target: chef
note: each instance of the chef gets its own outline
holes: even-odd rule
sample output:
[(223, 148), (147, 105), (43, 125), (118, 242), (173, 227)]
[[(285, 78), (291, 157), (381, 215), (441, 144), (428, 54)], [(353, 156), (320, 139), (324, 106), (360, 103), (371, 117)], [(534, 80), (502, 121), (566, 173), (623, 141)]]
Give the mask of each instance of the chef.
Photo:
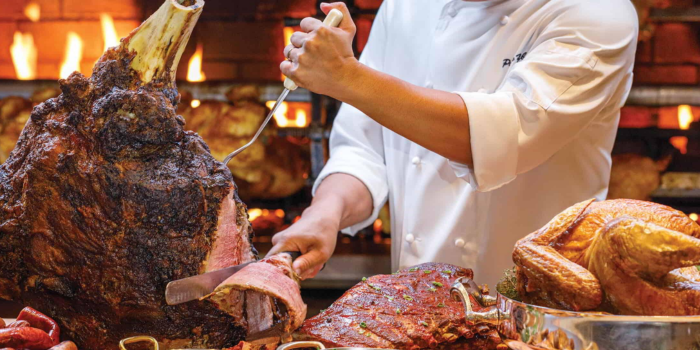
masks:
[(607, 192), (613, 146), (621, 108), (630, 90), (638, 29), (637, 15), (630, 0), (383, 0), (361, 59), (353, 56), (352, 43), (356, 28), (344, 3), (321, 4), (322, 12), (338, 8), (345, 16), (338, 28), (331, 28), (312, 18), (305, 18), (283, 53), (288, 59), (281, 64), (281, 71), (302, 87), (344, 102), (335, 120), (330, 141), (330, 159), (313, 187), (314, 198), (297, 223), (274, 237), (272, 253), (294, 249), (304, 253), (293, 265), (304, 278), (313, 277), (334, 251), (338, 230), (351, 235), (373, 223), (386, 200), (390, 201), (393, 270), (429, 261), (449, 263), (474, 269), (476, 282), (493, 285), (513, 263), (511, 258), (514, 242), (547, 223), (553, 216), (574, 203), (593, 197), (603, 201)]

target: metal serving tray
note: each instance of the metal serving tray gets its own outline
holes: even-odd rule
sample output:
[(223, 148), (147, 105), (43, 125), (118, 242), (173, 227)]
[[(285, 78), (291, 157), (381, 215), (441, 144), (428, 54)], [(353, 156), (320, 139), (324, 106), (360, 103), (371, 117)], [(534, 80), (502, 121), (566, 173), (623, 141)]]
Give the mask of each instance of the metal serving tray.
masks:
[(341, 348), (326, 348), (322, 343), (315, 341), (298, 341), (296, 342), (292, 342), (278, 346), (276, 350), (287, 350), (303, 348), (327, 349), (332, 350), (393, 350), (391, 349), (386, 349), (364, 348), (343, 347)]
[[(590, 312), (574, 312), (547, 308), (520, 302), (499, 294), (495, 297), (483, 295), (473, 280), (466, 278), (460, 278), (452, 285), (451, 292), (452, 296), (462, 301), (465, 308), (465, 318), (468, 323), (485, 323), (496, 327), (502, 340), (513, 350), (690, 350), (700, 350), (700, 316), (627, 316)], [(470, 295), (482, 306), (488, 309), (483, 312), (474, 312)]]

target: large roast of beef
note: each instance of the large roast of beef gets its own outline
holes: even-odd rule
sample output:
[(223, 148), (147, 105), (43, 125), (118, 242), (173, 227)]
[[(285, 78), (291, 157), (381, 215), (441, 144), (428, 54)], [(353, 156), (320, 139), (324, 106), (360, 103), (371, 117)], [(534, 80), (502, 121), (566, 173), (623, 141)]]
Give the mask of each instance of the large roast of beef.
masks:
[(63, 94), (36, 107), (9, 158), (0, 167), (0, 298), (18, 301), (49, 315), (59, 323), (65, 337), (74, 340), (82, 350), (116, 349), (121, 338), (138, 334), (152, 335), (168, 348), (192, 347), (219, 348), (236, 345), (252, 329), (263, 329), (280, 317), (280, 307), (291, 315), (290, 328), (299, 325), (306, 312), (288, 259), (280, 258), (250, 265), (245, 273), (258, 281), (252, 287), (234, 279), (226, 282), (205, 300), (170, 306), (165, 304), (164, 289), (169, 281), (256, 259), (245, 205), (238, 199), (229, 169), (211, 156), (208, 147), (197, 134), (183, 130), (184, 120), (174, 112), (179, 99), (174, 80), (175, 69), (204, 4), (202, 0), (167, 0), (161, 8), (117, 46), (108, 50), (96, 64), (90, 79), (77, 72), (59, 82)]

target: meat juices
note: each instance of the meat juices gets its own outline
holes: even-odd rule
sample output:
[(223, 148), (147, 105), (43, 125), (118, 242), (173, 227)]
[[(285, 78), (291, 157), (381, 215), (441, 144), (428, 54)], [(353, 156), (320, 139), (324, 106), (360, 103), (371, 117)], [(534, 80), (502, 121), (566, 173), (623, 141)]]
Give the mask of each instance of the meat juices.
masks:
[(230, 309), (221, 311), (208, 301), (196, 301), (174, 306), (165, 305), (164, 292), (167, 282), (218, 268), (251, 261), (257, 254), (251, 244), (252, 229), (247, 219), (246, 207), (238, 198), (229, 169), (211, 156), (208, 147), (198, 135), (183, 129), (184, 120), (174, 112), (179, 99), (174, 77), (177, 64), (202, 9), (203, 1), (167, 0), (157, 12), (121, 42), (120, 46), (108, 49), (96, 64), (90, 79), (77, 72), (59, 81), (62, 94), (36, 107), (15, 148), (0, 171), (0, 298), (20, 301), (45, 313), (59, 324), (65, 339), (71, 339), (83, 350), (116, 350), (120, 339), (145, 334), (155, 337), (167, 348), (218, 348), (237, 345), (247, 332), (247, 324)]

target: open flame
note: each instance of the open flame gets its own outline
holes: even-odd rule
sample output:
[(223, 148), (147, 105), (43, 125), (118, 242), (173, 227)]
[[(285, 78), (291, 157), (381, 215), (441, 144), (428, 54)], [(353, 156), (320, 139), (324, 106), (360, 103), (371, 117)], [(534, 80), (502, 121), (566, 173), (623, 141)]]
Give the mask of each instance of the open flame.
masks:
[(192, 108), (196, 108), (200, 106), (201, 105), (201, 101), (197, 99), (193, 99), (191, 102), (191, 106)]
[(15, 71), (18, 79), (23, 80), (30, 80), (36, 78), (37, 54), (37, 50), (34, 44), (32, 35), (29, 33), (23, 34), (18, 31), (14, 33), (14, 39), (10, 48), (12, 60), (14, 65)]
[(104, 51), (111, 47), (118, 46), (119, 44), (119, 40), (113, 20), (111, 16), (102, 12), (100, 15), (100, 20), (102, 29), (104, 45)]
[(25, 16), (31, 20), (33, 22), (37, 22), (40, 20), (40, 16), (41, 12), (39, 4), (35, 2), (31, 2), (25, 7), (24, 12)]
[[(678, 105), (678, 125), (681, 130), (689, 130), (691, 123), (695, 120), (690, 105)], [(688, 138), (683, 136), (676, 136), (669, 139), (672, 145), (679, 150), (681, 154), (687, 154)]]
[(262, 210), (257, 208), (253, 208), (248, 210), (249, 221), (251, 222), (253, 221), (262, 215)]
[(80, 72), (80, 65), (82, 58), (82, 54), (83, 44), (82, 40), (78, 34), (74, 32), (69, 32), (67, 36), (67, 40), (66, 51), (65, 56), (60, 68), (60, 78), (66, 79), (72, 72), (76, 71)]
[(187, 81), (192, 82), (201, 82), (206, 80), (205, 74), (202, 71), (203, 47), (201, 44), (197, 44), (196, 50), (194, 54), (190, 59), (188, 67)]
[[(289, 124), (289, 120), (287, 119), (288, 103), (283, 101), (282, 103), (275, 112), (274, 117), (276, 122), (279, 127), (287, 127)], [(275, 106), (276, 101), (267, 101), (266, 106), (271, 109)]]
[(690, 105), (678, 105), (678, 118), (679, 126), (681, 130), (687, 130), (690, 128), (690, 124), (694, 121), (694, 119)]
[(297, 109), (295, 123), (297, 127), (305, 127), (307, 124), (306, 118), (307, 116), (305, 111), (300, 109), (298, 111)]

